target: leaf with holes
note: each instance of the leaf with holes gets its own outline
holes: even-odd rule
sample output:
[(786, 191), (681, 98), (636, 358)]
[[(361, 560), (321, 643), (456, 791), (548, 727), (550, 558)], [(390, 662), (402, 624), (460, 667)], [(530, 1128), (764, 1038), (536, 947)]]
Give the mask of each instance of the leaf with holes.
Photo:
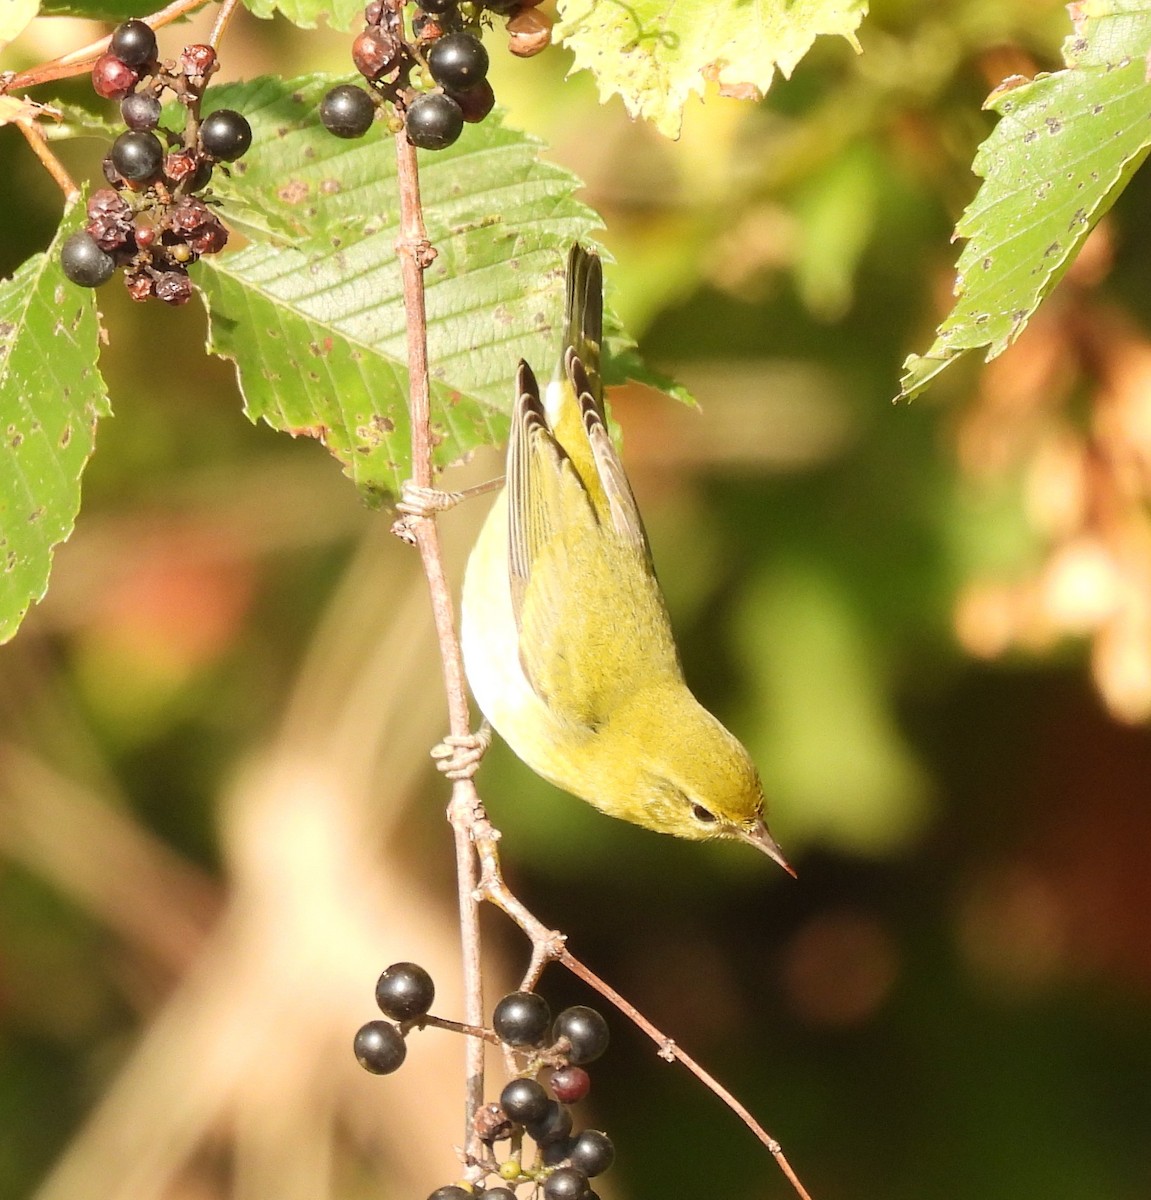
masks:
[(592, 70), (603, 102), (618, 92), (631, 116), (651, 120), (662, 133), (673, 138), (679, 136), (684, 105), (693, 92), (702, 94), (706, 81), (716, 81), (722, 94), (758, 100), (768, 89), (778, 69), (787, 78), (820, 35), (840, 35), (856, 46), (854, 34), (867, 11), (867, 0), (680, 0), (632, 0), (628, 5), (608, 0), (560, 0), (561, 20), (554, 33), (574, 54), (575, 68)]
[(93, 292), (69, 284), (58, 265), (61, 242), (79, 227), (85, 210), (79, 202), (69, 212), (49, 250), (28, 260), (11, 279), (0, 282), (0, 643), (12, 638), (30, 604), (41, 599), (46, 591), (53, 549), (70, 535), (80, 504), (80, 479), (93, 448), (97, 420), (109, 411), (105, 386), (96, 366), (99, 328)]
[(985, 105), (1002, 114), (1000, 122), (978, 152), (973, 165), (984, 182), (957, 225), (954, 236), (969, 239), (957, 265), (956, 302), (927, 354), (906, 359), (901, 395), (914, 396), (966, 350), (987, 347), (986, 360), (996, 357), (1020, 335), (1037, 307), (1064, 274), (1092, 228), (1108, 210), (1151, 148), (1151, 96), (1145, 56), (1151, 44), (1151, 6), (1144, 0), (1099, 0), (1072, 6), (1076, 31), (1063, 48), (1067, 69), (1029, 81), (1018, 78), (1004, 81)]
[[(409, 472), (405, 314), (396, 244), (399, 233), (394, 153), (381, 125), (359, 141), (336, 139), (319, 126), (316, 108), (334, 79), (314, 78), (292, 82), (266, 79), (213, 91), (210, 107), (225, 103), (244, 112), (254, 129), (254, 150), (215, 186), (229, 220), (240, 224), (251, 240), (243, 250), (203, 260), (199, 278), (210, 311), (210, 349), (236, 361), (248, 415), (287, 432), (321, 439), (372, 504), (394, 495)], [(571, 241), (585, 238), (599, 220), (575, 196), (578, 180), (541, 159), (538, 142), (489, 120), (468, 128), (455, 147), (421, 157), (421, 188), (428, 233), (438, 255), (425, 276), (436, 463), (457, 462), (477, 446), (499, 442), (506, 433), (515, 365), (522, 356), (549, 375), (557, 350), (563, 300), (563, 266)], [(622, 363), (629, 343), (617, 336), (608, 344)], [(653, 382), (628, 359), (628, 376)]]

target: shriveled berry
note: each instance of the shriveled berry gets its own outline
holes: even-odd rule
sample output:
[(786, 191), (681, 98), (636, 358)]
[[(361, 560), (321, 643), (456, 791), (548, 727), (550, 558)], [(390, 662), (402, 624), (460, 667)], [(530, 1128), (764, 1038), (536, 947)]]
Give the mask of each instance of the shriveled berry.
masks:
[(217, 63), (217, 56), (213, 47), (206, 44), (193, 44), (185, 47), (180, 56), (180, 68), (182, 73), (190, 79), (204, 79), (215, 70)]
[(452, 97), (460, 107), (465, 123), (480, 123), (490, 114), (495, 104), (495, 94), (489, 81), (485, 79), (478, 84), (458, 93), (452, 92)]
[(366, 24), (371, 25), (378, 25), (382, 22), (384, 11), (384, 6), (381, 0), (372, 0), (364, 9), (364, 19)]
[(164, 271), (155, 281), (155, 294), (157, 298), (172, 306), (180, 306), (187, 302), (192, 294), (192, 286), (191, 281), (185, 272), (181, 270)]
[(600, 1131), (590, 1129), (581, 1131), (575, 1138), (569, 1153), (572, 1166), (580, 1170), (588, 1177), (594, 1177), (601, 1174), (610, 1168), (615, 1158), (614, 1145), (608, 1136)]
[(564, 1106), (554, 1101), (549, 1101), (547, 1109), (543, 1116), (525, 1125), (526, 1130), (533, 1140), (540, 1146), (565, 1139), (571, 1134), (573, 1121), (570, 1111)]
[(443, 36), (447, 32), (446, 25), (447, 18), (425, 14), (418, 14), (413, 19), (412, 24), (413, 32), (417, 40), (422, 43), (435, 41)]
[(124, 283), (130, 297), (133, 301), (144, 302), (154, 294), (154, 281), (151, 272), (143, 268), (135, 270), (129, 270), (125, 272)]
[(405, 119), (405, 126), (408, 140), (417, 147), (429, 150), (445, 149), (458, 139), (463, 127), (462, 111), (457, 103), (446, 95), (435, 92), (417, 94), (408, 107)]
[(230, 109), (219, 109), (206, 116), (200, 125), (200, 144), (204, 151), (214, 159), (230, 162), (241, 158), (252, 144), (252, 130), (250, 124), (242, 114)]
[(535, 1079), (525, 1078), (518, 1078), (510, 1081), (502, 1090), (499, 1103), (505, 1114), (513, 1121), (524, 1124), (541, 1119), (549, 1112), (551, 1102), (542, 1086)]
[(514, 1130), (513, 1124), (498, 1103), (490, 1103), (480, 1107), (473, 1121), (473, 1128), (478, 1138), (489, 1145), (509, 1138)]
[(130, 66), (139, 67), (148, 63), (156, 57), (157, 43), (154, 31), (143, 20), (131, 19), (120, 24), (114, 31), (110, 40), (109, 51)]
[(422, 966), (408, 962), (399, 962), (391, 965), (381, 974), (377, 982), (375, 992), (377, 1004), (386, 1015), (398, 1021), (404, 1021), (425, 1015), (429, 1011), (435, 996), (434, 983), (430, 975)]
[(331, 89), (324, 97), (319, 107), (320, 120), (328, 131), (342, 138), (357, 138), (363, 136), (371, 126), (376, 114), (375, 104), (365, 90), (353, 85), (341, 85)]
[(129, 129), (138, 131), (155, 129), (159, 122), (162, 110), (162, 105), (157, 97), (146, 92), (130, 94), (123, 99), (120, 106), (121, 117)]
[(90, 196), (86, 208), (88, 219), (86, 231), (102, 250), (111, 251), (124, 245), (132, 230), (133, 218), (131, 209), (118, 192), (110, 188), (100, 188)]
[(112, 145), (110, 155), (114, 168), (126, 180), (138, 183), (146, 182), (154, 178), (159, 172), (164, 159), (163, 146), (154, 133), (147, 131), (128, 131), (119, 135)]
[(166, 155), (163, 166), (163, 173), (172, 183), (177, 184), (195, 174), (201, 160), (192, 150), (173, 150)]
[(451, 93), (462, 92), (482, 82), (486, 77), (489, 66), (489, 57), (481, 41), (470, 33), (459, 32), (445, 35), (431, 46), (427, 53), (428, 66), (434, 80)]
[(556, 1099), (566, 1104), (576, 1103), (584, 1098), (590, 1089), (590, 1076), (579, 1066), (569, 1066), (553, 1072), (549, 1080), (549, 1086)]
[(140, 79), (136, 70), (111, 53), (106, 53), (95, 60), (92, 69), (92, 84), (96, 94), (106, 99), (122, 99), (130, 93)]
[(529, 7), (519, 11), (507, 22), (506, 27), (509, 37), (509, 50), (514, 55), (525, 58), (534, 56), (540, 53), (550, 45), (553, 22), (547, 14), (534, 7)]
[(106, 283), (115, 271), (115, 263), (111, 256), (101, 249), (87, 232), (80, 231), (70, 236), (65, 242), (61, 250), (61, 266), (67, 278), (79, 286), (94, 288)]
[(393, 1073), (402, 1065), (406, 1056), (406, 1044), (398, 1029), (388, 1022), (376, 1020), (367, 1023), (358, 1030), (354, 1039), (354, 1051), (357, 1059), (362, 1067), (372, 1073), (381, 1075)]
[(543, 1185), (543, 1195), (546, 1200), (584, 1200), (588, 1189), (587, 1177), (577, 1169), (570, 1167), (557, 1169), (548, 1176)]
[(400, 42), (386, 30), (375, 25), (364, 30), (355, 38), (352, 48), (352, 59), (358, 71), (368, 79), (376, 79), (396, 68), (402, 56), (402, 47)]
[(111, 155), (109, 154), (103, 158), (101, 165), (103, 176), (108, 183), (115, 186), (124, 184), (124, 179), (116, 169), (112, 161)]
[(572, 1006), (559, 1014), (553, 1027), (553, 1039), (567, 1038), (571, 1047), (568, 1057), (571, 1064), (580, 1065), (593, 1061), (603, 1054), (609, 1043), (609, 1033), (607, 1023), (599, 1012), (587, 1006)]
[(540, 1045), (546, 1037), (551, 1019), (551, 1012), (546, 1000), (536, 992), (516, 991), (505, 996), (496, 1004), (493, 1014), (493, 1028), (502, 1041), (514, 1047), (530, 1047)]

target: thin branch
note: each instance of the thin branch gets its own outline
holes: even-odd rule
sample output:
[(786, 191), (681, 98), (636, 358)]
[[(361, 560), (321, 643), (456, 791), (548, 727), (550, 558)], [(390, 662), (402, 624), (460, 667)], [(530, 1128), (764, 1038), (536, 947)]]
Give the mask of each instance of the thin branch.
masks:
[(217, 49), (227, 27), (239, 6), (240, 0), (224, 0), (217, 14), (207, 43)]
[(78, 187), (60, 161), (50, 148), (45, 134), (35, 117), (21, 115), (14, 118), (12, 122), (17, 126), (45, 168), (63, 192), (67, 202), (71, 202), (79, 193)]

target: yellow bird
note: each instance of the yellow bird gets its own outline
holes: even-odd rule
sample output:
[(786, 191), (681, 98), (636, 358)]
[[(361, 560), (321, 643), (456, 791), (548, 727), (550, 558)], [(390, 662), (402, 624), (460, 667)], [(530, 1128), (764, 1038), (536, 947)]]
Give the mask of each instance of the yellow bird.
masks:
[(543, 777), (609, 814), (659, 832), (693, 840), (738, 839), (757, 847), (794, 875), (764, 821), (764, 795), (758, 774), (745, 747), (695, 699), (686, 685), (638, 506), (606, 426), (600, 371), (602, 328), (602, 270), (599, 257), (576, 244), (568, 256), (565, 342), (558, 370), (542, 401), (533, 371), (524, 361), (519, 364), (504, 487), (489, 514), (468, 563), (463, 589), (462, 638), (466, 672), (476, 701), (491, 724), (525, 763)]

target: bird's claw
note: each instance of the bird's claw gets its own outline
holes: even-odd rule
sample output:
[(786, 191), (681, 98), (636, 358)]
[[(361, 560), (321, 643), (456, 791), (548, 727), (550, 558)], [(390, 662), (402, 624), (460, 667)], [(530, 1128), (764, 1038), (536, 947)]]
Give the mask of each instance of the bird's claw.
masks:
[(490, 725), (485, 721), (477, 732), (464, 735), (449, 735), (431, 749), (431, 756), (435, 761), (437, 769), (449, 779), (454, 781), (470, 779), (474, 776), (485, 753), (491, 745), (492, 733)]

